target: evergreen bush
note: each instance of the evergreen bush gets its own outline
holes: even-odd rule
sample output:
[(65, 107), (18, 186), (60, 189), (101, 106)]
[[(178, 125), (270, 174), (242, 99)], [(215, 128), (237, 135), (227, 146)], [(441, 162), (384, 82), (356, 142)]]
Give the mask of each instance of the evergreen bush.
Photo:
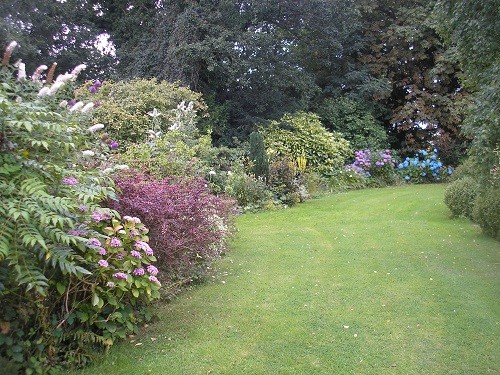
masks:
[(479, 186), (476, 180), (470, 177), (464, 177), (464, 178), (453, 181), (445, 190), (444, 202), (450, 210), (453, 217), (465, 217), (471, 219), (474, 206), (474, 202), (479, 192)]

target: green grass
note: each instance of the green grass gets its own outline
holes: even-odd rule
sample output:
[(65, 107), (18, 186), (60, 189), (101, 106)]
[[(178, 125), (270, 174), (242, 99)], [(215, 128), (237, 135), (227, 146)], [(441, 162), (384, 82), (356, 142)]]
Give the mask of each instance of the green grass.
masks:
[(498, 374), (500, 370), (500, 265), (500, 243), (481, 235), (479, 229), (466, 220), (450, 220), (448, 211), (442, 202), (444, 187), (436, 184), (393, 188), (362, 190), (313, 200), (292, 209), (240, 216), (237, 222), (239, 230), (228, 255), (217, 264), (212, 280), (185, 293), (172, 302), (157, 309), (161, 320), (145, 329), (141, 335), (113, 347), (108, 356), (91, 367), (75, 374), (311, 374)]

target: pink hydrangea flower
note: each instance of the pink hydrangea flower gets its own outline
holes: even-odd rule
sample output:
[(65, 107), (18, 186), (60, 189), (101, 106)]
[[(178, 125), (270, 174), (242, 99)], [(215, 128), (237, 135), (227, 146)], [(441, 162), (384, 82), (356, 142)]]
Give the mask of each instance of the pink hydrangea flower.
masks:
[(99, 266), (104, 267), (108, 267), (109, 265), (107, 261), (102, 259), (98, 261)]
[(156, 283), (159, 286), (161, 286), (161, 284), (158, 279), (154, 276), (149, 276), (149, 280), (152, 282)]
[(99, 255), (103, 256), (107, 254), (107, 252), (105, 248), (101, 247), (99, 247), (98, 250)]
[(128, 275), (122, 272), (118, 272), (118, 273), (113, 274), (113, 278), (114, 277), (118, 279), (121, 279), (126, 280), (128, 276)]
[(141, 254), (137, 251), (136, 250), (132, 250), (130, 253), (130, 255), (138, 259), (141, 259), (142, 258)]
[(74, 177), (64, 177), (62, 181), (64, 184), (72, 186), (78, 184), (78, 180)]
[(145, 272), (144, 268), (135, 268), (132, 273), (133, 273), (134, 276), (141, 276), (145, 274)]
[(101, 246), (101, 242), (96, 238), (90, 238), (88, 241), (88, 245), (93, 246)]
[(151, 265), (148, 265), (147, 268), (147, 272), (152, 275), (156, 275), (158, 274), (158, 270), (155, 266)]
[(136, 241), (134, 244), (135, 247), (144, 251), (148, 256), (152, 256), (153, 255), (153, 251), (150, 247), (149, 244), (143, 241)]
[(113, 247), (118, 247), (122, 246), (122, 243), (120, 239), (116, 237), (113, 237), (110, 242), (110, 246)]

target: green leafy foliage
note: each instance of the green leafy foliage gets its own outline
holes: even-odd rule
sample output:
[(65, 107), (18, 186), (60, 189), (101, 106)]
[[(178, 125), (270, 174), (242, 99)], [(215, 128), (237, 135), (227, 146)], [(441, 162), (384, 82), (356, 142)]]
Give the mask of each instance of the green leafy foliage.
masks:
[(284, 116), (278, 121), (271, 121), (266, 127), (262, 127), (262, 131), (265, 141), (267, 152), (272, 159), (275, 156), (288, 156), (295, 160), (303, 156), (307, 162), (307, 168), (313, 171), (317, 171), (323, 173), (327, 173), (335, 169), (340, 169), (344, 165), (347, 158), (351, 156), (352, 152), (348, 141), (346, 140), (337, 133), (328, 132), (322, 125), (317, 115), (310, 113), (299, 112), (293, 115), (288, 114)]
[(500, 240), (500, 188), (496, 187), (491, 187), (480, 193), (475, 202), (472, 214), (474, 221), (478, 223), (482, 229), (484, 233), (492, 237)]
[(329, 129), (340, 133), (344, 138), (348, 140), (353, 148), (357, 150), (370, 149), (374, 150), (387, 148), (388, 144), (387, 135), (382, 124), (376, 120), (372, 113), (364, 108), (356, 101), (347, 97), (338, 97), (324, 100), (318, 111), (323, 124)]
[[(145, 227), (133, 222), (121, 223), (112, 211), (102, 215), (98, 210), (101, 201), (115, 198), (113, 182), (103, 169), (114, 170), (107, 149), (94, 133), (81, 124), (83, 113), (67, 109), (53, 104), (57, 97), (39, 94), (57, 85), (48, 85), (42, 89), (42, 83), (14, 80), (13, 67), (5, 65), (0, 70), (0, 227), (0, 363), (9, 362), (13, 373), (52, 373), (53, 369), (62, 366), (81, 366), (87, 363), (98, 348), (105, 349), (110, 347), (116, 339), (136, 330), (139, 323), (150, 315), (142, 308), (158, 296), (156, 279), (135, 279), (134, 270), (144, 264), (153, 272), (152, 263), (156, 258), (147, 253), (139, 260), (129, 253), (139, 242), (144, 249), (148, 240)], [(100, 244), (89, 245), (89, 235)], [(132, 275), (121, 279), (117, 274)]]
[(265, 148), (264, 140), (261, 133), (257, 132), (251, 132), (249, 139), (250, 148), (249, 155), (250, 160), (252, 163), (252, 171), (256, 177), (260, 177), (266, 180), (269, 174), (269, 163)]
[(479, 192), (479, 186), (476, 180), (470, 177), (467, 177), (455, 180), (449, 185), (445, 191), (444, 202), (450, 210), (453, 217), (466, 217), (472, 220), (472, 213), (474, 206), (474, 202)]
[(194, 111), (204, 112), (206, 108), (201, 98), (201, 94), (195, 93), (187, 88), (163, 81), (159, 82), (155, 79), (135, 79), (130, 81), (105, 81), (97, 92), (93, 93), (89, 91), (92, 83), (88, 82), (75, 93), (77, 99), (89, 99), (100, 102), (100, 106), (95, 109), (92, 115), (92, 123), (101, 123), (105, 125), (110, 137), (121, 142), (129, 143), (142, 142), (146, 140), (150, 134), (149, 131), (165, 133), (177, 122), (179, 114), (179, 104), (185, 109), (191, 101)]

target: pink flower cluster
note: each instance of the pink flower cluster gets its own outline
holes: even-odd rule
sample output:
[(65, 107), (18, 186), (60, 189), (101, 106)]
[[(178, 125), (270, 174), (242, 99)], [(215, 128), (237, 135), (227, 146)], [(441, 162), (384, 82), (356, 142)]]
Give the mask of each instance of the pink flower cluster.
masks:
[(64, 184), (72, 186), (78, 184), (78, 180), (74, 177), (64, 177), (62, 181)]
[(153, 251), (149, 245), (149, 244), (143, 241), (136, 241), (134, 245), (134, 247), (135, 247), (142, 250), (149, 256), (153, 256)]
[(91, 215), (92, 220), (96, 223), (98, 223), (101, 221), (105, 221), (111, 219), (112, 216), (109, 213), (97, 211), (94, 211)]

